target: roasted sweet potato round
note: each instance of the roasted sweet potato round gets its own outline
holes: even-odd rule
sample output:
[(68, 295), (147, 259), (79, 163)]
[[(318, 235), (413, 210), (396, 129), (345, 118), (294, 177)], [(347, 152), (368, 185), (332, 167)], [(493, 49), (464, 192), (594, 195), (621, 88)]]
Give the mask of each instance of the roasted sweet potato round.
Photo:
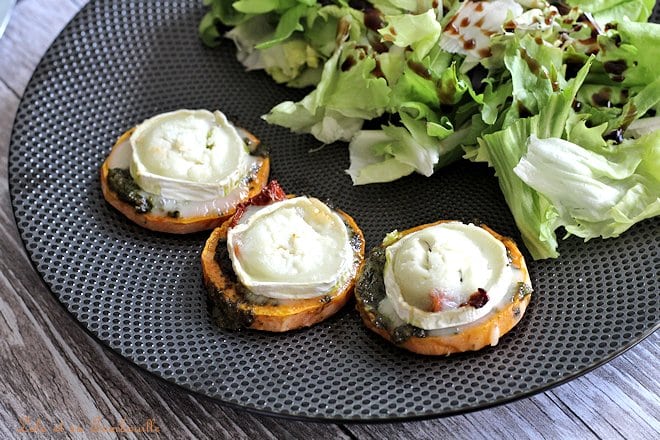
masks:
[[(362, 319), (367, 327), (387, 340), (404, 349), (424, 355), (441, 355), (478, 350), (498, 343), (499, 338), (511, 330), (522, 318), (530, 301), (532, 290), (528, 271), (523, 256), (513, 240), (497, 233), (484, 225), (480, 225), (505, 246), (511, 266), (520, 271), (520, 280), (512, 289), (506, 303), (492, 310), (485, 316), (471, 323), (448, 328), (438, 332), (425, 330), (409, 324), (388, 325), (388, 320), (379, 309), (380, 303), (385, 296), (385, 287), (383, 279), (383, 269), (385, 262), (385, 249), (389, 244), (379, 246), (372, 250), (358, 276), (355, 289), (358, 310)], [(440, 221), (409, 229), (398, 234), (399, 239), (414, 232), (449, 221)]]

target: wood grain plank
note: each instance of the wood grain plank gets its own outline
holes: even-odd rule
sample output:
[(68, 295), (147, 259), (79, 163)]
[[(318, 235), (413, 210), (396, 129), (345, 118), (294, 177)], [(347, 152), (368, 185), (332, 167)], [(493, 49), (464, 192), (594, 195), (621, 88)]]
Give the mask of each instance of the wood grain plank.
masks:
[[(294, 430), (291, 438), (317, 438), (330, 434), (337, 438), (347, 438), (337, 426), (293, 422), (257, 416), (225, 408), (215, 402), (206, 399), (201, 403), (184, 391), (144, 373), (97, 343), (84, 333), (43, 288), (28, 287), (26, 281), (30, 279), (17, 271), (3, 260), (0, 265), (0, 288), (5, 292), (0, 311), (3, 316), (14, 316), (17, 325), (9, 326), (15, 343), (0, 345), (0, 360), (3, 366), (17, 373), (0, 378), (0, 395), (9, 396), (2, 404), (1, 414), (5, 425), (19, 427), (20, 418), (29, 417), (34, 421), (38, 419), (51, 426), (62, 421), (91, 429), (94, 420), (100, 417), (103, 425), (115, 425), (123, 419), (128, 426), (137, 426), (152, 418), (156, 420), (162, 431), (177, 438), (214, 438), (218, 433), (228, 437), (249, 438), (280, 438)], [(53, 378), (45, 384), (41, 377)], [(0, 327), (5, 337), (6, 328)]]
[[(29, 305), (15, 292), (29, 290), (24, 277), (18, 278), (13, 276), (18, 272), (6, 266), (3, 260), (1, 266), (0, 285), (6, 293), (1, 304), (3, 316), (15, 315), (19, 318), (14, 334), (20, 336), (18, 343), (11, 346), (4, 344), (0, 347), (0, 356), (3, 365), (14, 373), (4, 377), (0, 384), (0, 389), (3, 396), (9, 396), (3, 403), (4, 410), (14, 415), (14, 424), (25, 417), (35, 420), (41, 420), (56, 424), (58, 420), (75, 420), (81, 417), (90, 420), (99, 413), (98, 406), (85, 387), (78, 386), (79, 382), (76, 359), (71, 359), (61, 352), (62, 347), (57, 342), (57, 335), (52, 333), (40, 316), (43, 312), (38, 302), (30, 300)], [(41, 377), (54, 378), (48, 384)], [(24, 402), (30, 402), (29, 407), (24, 407)]]
[(0, 77), (18, 96), (22, 95), (34, 69), (43, 55), (54, 39), (80, 8), (81, 6), (70, 1), (42, 0), (30, 0), (17, 3), (3, 37), (0, 41), (0, 60), (2, 60), (2, 67), (0, 71)]
[(400, 435), (404, 438), (427, 439), (447, 438), (460, 439), (527, 438), (569, 438), (592, 439), (598, 438), (591, 430), (569, 412), (557, 405), (545, 393), (533, 397), (505, 405), (446, 419), (372, 426), (348, 426), (349, 430), (359, 438), (373, 439), (392, 438)]
[[(5, 293), (0, 304), (0, 312), (11, 325), (0, 326), (4, 342), (0, 347), (0, 360), (3, 366), (17, 373), (0, 378), (0, 394), (9, 397), (3, 400), (0, 412), (5, 425), (19, 427), (19, 418), (28, 417), (52, 425), (62, 421), (90, 428), (94, 420), (100, 417), (104, 424), (116, 424), (123, 419), (127, 425), (139, 425), (149, 418), (155, 419), (163, 432), (178, 438), (214, 438), (217, 433), (227, 437), (250, 438), (280, 438), (294, 431), (292, 438), (316, 438), (329, 434), (337, 438), (347, 438), (337, 426), (287, 421), (253, 415), (229, 409), (209, 399), (199, 400), (179, 388), (146, 374), (95, 342), (80, 329), (42, 286), (29, 286), (27, 281), (33, 278), (17, 271), (4, 260), (0, 264), (0, 287)], [(5, 337), (10, 328), (12, 344)], [(53, 378), (45, 384), (41, 377)]]
[(0, 145), (5, 146), (2, 156), (0, 156), (0, 169), (5, 170), (7, 169), (7, 150), (6, 146), (9, 144), (10, 140), (11, 131), (14, 119), (19, 103), (19, 97), (2, 81), (0, 81)]
[[(559, 387), (552, 392), (598, 435), (603, 438), (657, 438), (660, 431), (660, 383), (642, 372), (657, 368), (660, 357), (660, 334), (655, 333), (626, 354), (610, 362), (566, 386)], [(625, 418), (620, 416), (626, 414)]]

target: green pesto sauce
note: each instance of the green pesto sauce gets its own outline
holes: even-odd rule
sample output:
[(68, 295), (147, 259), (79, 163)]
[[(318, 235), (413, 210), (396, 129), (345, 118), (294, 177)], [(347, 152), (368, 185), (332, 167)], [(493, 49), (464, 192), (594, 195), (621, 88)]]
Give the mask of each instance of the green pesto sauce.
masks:
[(109, 188), (117, 194), (118, 198), (134, 207), (136, 212), (140, 214), (144, 214), (150, 212), (153, 208), (153, 203), (150, 198), (144, 195), (141, 189), (133, 179), (128, 169), (113, 168), (109, 170), (107, 179)]
[[(521, 301), (525, 296), (531, 295), (533, 292), (532, 286), (524, 282), (520, 282), (517, 285), (517, 289), (518, 297)], [(512, 299), (512, 301), (516, 301), (516, 296), (514, 295)]]
[(385, 248), (380, 245), (370, 252), (365, 262), (365, 265), (361, 277), (357, 280), (355, 288), (355, 294), (358, 300), (362, 302), (366, 310), (374, 314), (375, 319), (374, 324), (378, 327), (387, 331), (390, 335), (391, 339), (395, 344), (399, 344), (414, 336), (420, 338), (426, 337), (427, 333), (424, 329), (408, 324), (394, 326), (389, 318), (379, 312), (378, 308), (380, 303), (386, 296), (386, 290), (383, 277), (384, 266), (386, 261)]
[(357, 281), (355, 288), (356, 293), (364, 304), (370, 309), (376, 313), (379, 303), (385, 298), (386, 294), (383, 277), (383, 273), (385, 261), (385, 248), (378, 246), (370, 252), (366, 259), (362, 275)]
[(269, 156), (269, 150), (262, 142), (256, 143), (252, 142), (251, 138), (248, 136), (242, 136), (242, 139), (246, 146), (250, 155), (254, 156), (267, 157)]
[(219, 327), (231, 330), (238, 330), (249, 327), (254, 321), (254, 317), (252, 311), (239, 308), (242, 301), (232, 301), (225, 295), (223, 291), (210, 284), (207, 285), (208, 295), (208, 308), (212, 319)]
[(261, 143), (257, 145), (253, 147), (251, 147), (255, 149), (250, 149), (249, 154), (253, 156), (257, 156), (265, 158), (269, 156), (269, 149)]
[(219, 266), (222, 273), (234, 287), (240, 302), (252, 305), (278, 305), (278, 300), (253, 293), (250, 289), (242, 284), (235, 273), (229, 254), (226, 240), (219, 240), (216, 249), (214, 259)]

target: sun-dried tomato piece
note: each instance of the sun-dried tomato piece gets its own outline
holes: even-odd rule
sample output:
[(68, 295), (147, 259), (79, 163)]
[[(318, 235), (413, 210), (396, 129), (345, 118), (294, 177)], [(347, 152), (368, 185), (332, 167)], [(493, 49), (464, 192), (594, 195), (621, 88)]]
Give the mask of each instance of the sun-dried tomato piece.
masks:
[(261, 191), (261, 192), (248, 200), (237, 205), (235, 212), (231, 220), (230, 228), (235, 226), (238, 222), (249, 206), (263, 206), (278, 201), (286, 199), (286, 194), (282, 188), (276, 180), (271, 180)]
[(460, 307), (467, 306), (471, 306), (477, 309), (482, 307), (488, 302), (489, 298), (487, 292), (482, 288), (478, 288), (478, 290), (472, 294), (469, 298), (467, 302), (461, 304)]

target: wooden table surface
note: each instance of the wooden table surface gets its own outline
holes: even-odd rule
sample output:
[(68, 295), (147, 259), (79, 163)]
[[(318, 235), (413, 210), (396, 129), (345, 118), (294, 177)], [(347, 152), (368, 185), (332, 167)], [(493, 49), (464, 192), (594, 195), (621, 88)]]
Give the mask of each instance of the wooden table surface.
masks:
[[(16, 229), (8, 191), (7, 160), (12, 123), (21, 98), (32, 72), (51, 42), (84, 4), (85, 0), (19, 0), (5, 34), (0, 41), (0, 226), (2, 235), (0, 268), (0, 438), (150, 438), (370, 438), (379, 439), (402, 438), (581, 438), (660, 438), (660, 409), (659, 336), (657, 332), (627, 352), (584, 376), (546, 392), (502, 406), (462, 415), (428, 421), (388, 424), (319, 424), (262, 416), (224, 406), (210, 399), (197, 396), (146, 373), (91, 338), (54, 298), (31, 265)], [(110, 432), (112, 427), (140, 427), (149, 432), (144, 434)]]

